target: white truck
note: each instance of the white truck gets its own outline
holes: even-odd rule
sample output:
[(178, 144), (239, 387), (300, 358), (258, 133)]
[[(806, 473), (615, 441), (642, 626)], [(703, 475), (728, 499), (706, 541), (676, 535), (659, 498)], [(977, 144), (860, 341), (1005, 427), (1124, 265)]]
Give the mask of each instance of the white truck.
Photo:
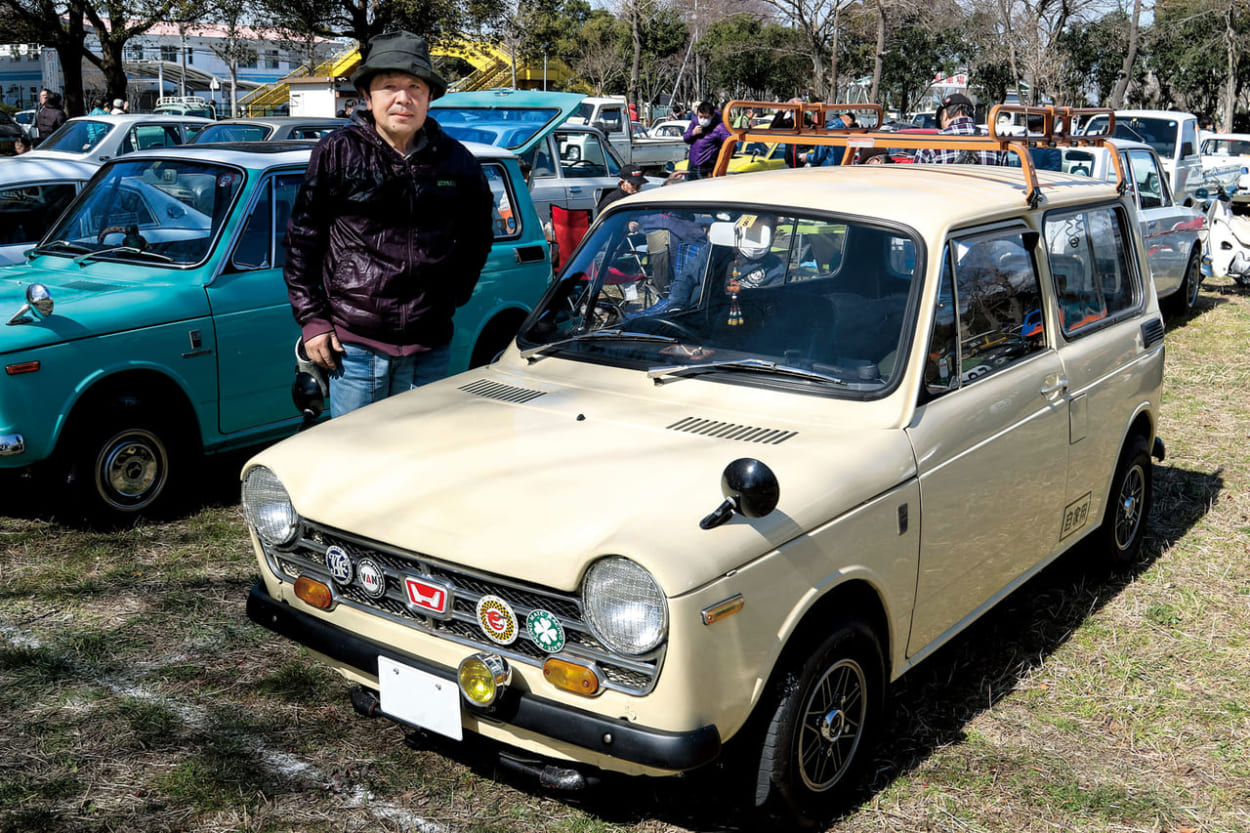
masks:
[(681, 137), (659, 138), (633, 135), (632, 123), (625, 97), (586, 97), (573, 115), (567, 120), (567, 124), (595, 126), (608, 136), (616, 152), (627, 162), (637, 165), (649, 172), (659, 172), (687, 158), (689, 147)]
[[(1116, 110), (1114, 137), (1147, 143), (1154, 148), (1170, 178), (1171, 191), (1179, 203), (1192, 203), (1199, 188), (1213, 190), (1221, 186), (1228, 188), (1236, 187), (1241, 171), (1241, 164), (1205, 165), (1200, 154), (1197, 117), (1193, 113), (1159, 110)], [(1086, 132), (1105, 132), (1106, 116), (1095, 116), (1086, 126)]]

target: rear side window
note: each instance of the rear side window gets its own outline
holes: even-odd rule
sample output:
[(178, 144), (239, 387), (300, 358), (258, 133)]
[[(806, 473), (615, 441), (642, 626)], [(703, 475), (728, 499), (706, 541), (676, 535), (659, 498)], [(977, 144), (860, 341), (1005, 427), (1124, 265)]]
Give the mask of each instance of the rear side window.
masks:
[(521, 232), (521, 219), (516, 209), (516, 200), (511, 188), (510, 180), (504, 167), (497, 163), (483, 163), (482, 168), (492, 192), (493, 200), (492, 219), (495, 240), (517, 238)]
[(127, 135), (120, 152), (127, 153), (137, 150), (175, 146), (182, 144), (182, 137), (176, 125), (149, 124), (141, 124), (135, 126)]
[(1129, 258), (1132, 239), (1125, 231), (1125, 218), (1114, 205), (1052, 214), (1045, 219), (1045, 239), (1051, 275), (1059, 305), (1061, 327), (1066, 336), (1073, 336), (1136, 309), (1141, 299), (1140, 282)]
[(925, 373), (926, 387), (931, 396), (962, 387), (1046, 348), (1040, 283), (1024, 230), (1014, 229), (953, 241), (947, 248)]

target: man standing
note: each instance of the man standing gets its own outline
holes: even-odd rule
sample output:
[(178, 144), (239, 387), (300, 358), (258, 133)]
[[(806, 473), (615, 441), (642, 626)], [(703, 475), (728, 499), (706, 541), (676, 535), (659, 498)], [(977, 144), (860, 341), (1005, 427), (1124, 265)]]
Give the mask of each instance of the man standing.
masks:
[(602, 195), (596, 207), (597, 212), (601, 212), (610, 204), (624, 197), (640, 192), (646, 181), (643, 171), (640, 167), (632, 164), (627, 164), (621, 167), (619, 175), (619, 183), (617, 188)]
[(721, 146), (730, 134), (719, 113), (711, 102), (705, 101), (698, 105), (695, 118), (690, 123), (683, 137), (685, 142), (690, 145), (688, 164), (688, 179), (692, 180), (712, 176)]
[(454, 310), (469, 301), (492, 244), (492, 193), (474, 156), (427, 115), (430, 102), (445, 93), (446, 83), (433, 69), (425, 39), (399, 30), (373, 37), (369, 54), (351, 79), (363, 98), (349, 125), (326, 136), (314, 149), (284, 242), (288, 252), (284, 273), (292, 306), (309, 358), (329, 373), (330, 412), (333, 417), (447, 375)]
[(62, 99), (59, 93), (45, 90), (41, 94), (41, 107), (35, 117), (34, 122), (37, 132), (37, 140), (40, 144), (59, 128), (68, 119), (62, 107)]
[[(943, 98), (943, 104), (937, 114), (940, 128), (939, 135), (986, 135), (976, 125), (973, 119), (975, 110), (972, 101), (962, 94), (954, 93)], [(992, 150), (978, 150), (974, 151), (951, 149), (922, 149), (915, 154), (914, 163), (964, 163), (990, 165), (1004, 165), (1006, 154)]]

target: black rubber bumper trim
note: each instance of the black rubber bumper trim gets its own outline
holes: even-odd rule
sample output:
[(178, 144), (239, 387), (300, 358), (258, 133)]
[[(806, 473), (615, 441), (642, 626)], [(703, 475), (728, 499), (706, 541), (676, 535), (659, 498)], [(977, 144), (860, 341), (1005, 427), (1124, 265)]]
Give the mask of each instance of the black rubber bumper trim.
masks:
[[(687, 770), (706, 764), (717, 757), (721, 749), (719, 733), (714, 726), (704, 726), (688, 732), (672, 732), (643, 728), (622, 720), (610, 719), (510, 689), (489, 715), (491, 719), (621, 760), (662, 769)], [(309, 648), (373, 676), (378, 675), (377, 660), (379, 655), (455, 682), (457, 675), (452, 671), (355, 635), (271, 597), (260, 582), (250, 592), (247, 603), (247, 615), (253, 622)]]

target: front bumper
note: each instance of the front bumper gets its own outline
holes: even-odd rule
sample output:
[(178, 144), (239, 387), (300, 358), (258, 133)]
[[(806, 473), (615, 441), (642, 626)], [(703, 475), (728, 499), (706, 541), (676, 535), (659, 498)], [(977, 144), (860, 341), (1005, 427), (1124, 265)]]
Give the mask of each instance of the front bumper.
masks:
[[(703, 726), (687, 732), (671, 732), (640, 727), (623, 720), (608, 718), (514, 690), (509, 690), (489, 714), (491, 719), (607, 756), (639, 765), (675, 771), (689, 770), (710, 762), (719, 755), (721, 748), (719, 732), (714, 726)], [(246, 613), (253, 622), (366, 674), (377, 677), (377, 657), (383, 656), (456, 683), (456, 671), (435, 665), (346, 631), (273, 598), (259, 582), (250, 591)]]

